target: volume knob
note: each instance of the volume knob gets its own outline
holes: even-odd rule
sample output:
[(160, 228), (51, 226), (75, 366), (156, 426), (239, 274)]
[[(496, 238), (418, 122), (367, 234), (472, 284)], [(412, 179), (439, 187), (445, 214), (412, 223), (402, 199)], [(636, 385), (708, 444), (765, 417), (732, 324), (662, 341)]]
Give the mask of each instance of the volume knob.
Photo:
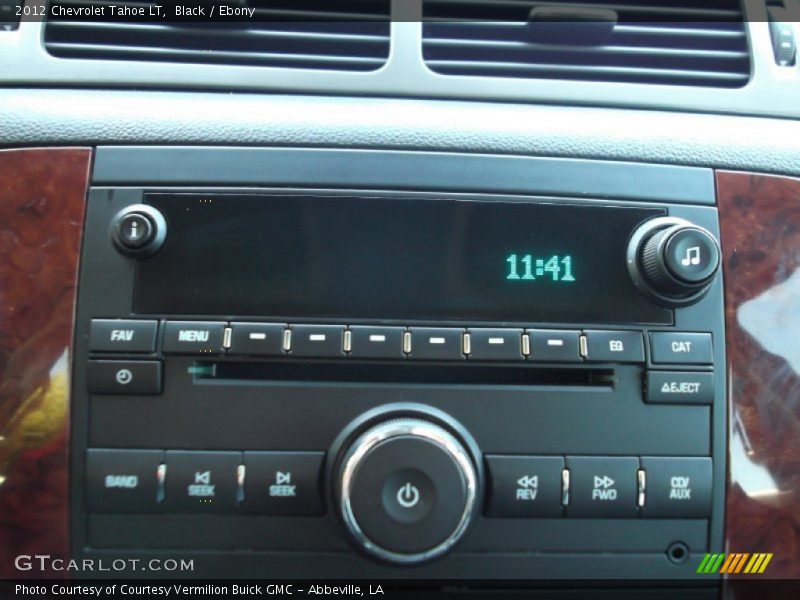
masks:
[(455, 435), (440, 425), (422, 418), (406, 417), (388, 420), (373, 426), (357, 438), (344, 453), (337, 483), (337, 494), (341, 517), (354, 542), (369, 555), (390, 563), (413, 564), (431, 560), (448, 552), (464, 535), (477, 512), (479, 477), (472, 454)]
[(720, 250), (718, 242), (710, 232), (703, 228), (682, 220), (665, 218), (653, 220), (642, 225), (633, 236), (629, 250), (629, 270), (636, 286), (651, 299), (663, 305), (673, 307), (686, 306), (697, 302), (704, 296), (718, 271), (720, 260)]

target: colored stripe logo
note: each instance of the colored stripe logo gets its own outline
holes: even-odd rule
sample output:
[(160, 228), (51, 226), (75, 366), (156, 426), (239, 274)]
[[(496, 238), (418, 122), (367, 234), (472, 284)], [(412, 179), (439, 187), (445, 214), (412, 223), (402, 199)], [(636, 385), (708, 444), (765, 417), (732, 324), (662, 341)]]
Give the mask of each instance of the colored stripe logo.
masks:
[(706, 554), (697, 569), (696, 573), (701, 574), (714, 574), (718, 573), (725, 574), (760, 574), (765, 572), (767, 566), (773, 557), (773, 553), (720, 553), (718, 554)]

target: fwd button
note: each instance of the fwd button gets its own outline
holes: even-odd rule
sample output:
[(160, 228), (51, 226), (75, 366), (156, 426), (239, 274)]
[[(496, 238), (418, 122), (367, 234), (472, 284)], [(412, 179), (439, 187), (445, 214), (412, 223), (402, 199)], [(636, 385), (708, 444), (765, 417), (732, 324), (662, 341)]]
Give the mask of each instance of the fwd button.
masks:
[(613, 517), (638, 517), (637, 496), (637, 472), (639, 468), (639, 459), (631, 457), (567, 457), (567, 468), (570, 472), (570, 480), (569, 503), (567, 507), (567, 516), (596, 518)]

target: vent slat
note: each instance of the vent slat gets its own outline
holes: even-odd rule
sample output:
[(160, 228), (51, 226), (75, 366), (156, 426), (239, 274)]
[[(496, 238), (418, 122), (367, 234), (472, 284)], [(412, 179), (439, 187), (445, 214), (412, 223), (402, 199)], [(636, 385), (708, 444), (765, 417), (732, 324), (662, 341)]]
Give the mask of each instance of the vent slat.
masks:
[(77, 53), (88, 56), (112, 52), (120, 55), (125, 54), (142, 58), (163, 57), (188, 59), (192, 62), (227, 62), (231, 59), (239, 59), (257, 63), (269, 63), (278, 59), (292, 63), (312, 63), (316, 62), (338, 64), (357, 64), (376, 67), (382, 64), (382, 60), (353, 56), (328, 56), (293, 54), (280, 54), (261, 52), (244, 52), (209, 50), (189, 50), (164, 47), (152, 47), (130, 46), (103, 44), (53, 43), (54, 49), (64, 49), (68, 48)]
[(548, 1), (546, 6), (607, 8), (617, 11), (617, 23), (602, 38), (593, 40), (580, 37), (586, 30), (581, 24), (564, 22), (550, 28), (547, 38), (537, 38), (537, 30), (530, 27), (527, 19), (532, 8), (541, 4), (531, 0), (424, 0), (423, 56), (428, 67), (436, 72), (447, 75), (528, 78), (737, 87), (746, 85), (750, 76), (750, 53), (739, 0), (624, 0)]
[[(353, 71), (371, 71), (381, 68), (388, 60), (390, 40), (390, 0), (342, 0), (335, 2), (324, 0), (250, 0), (249, 5), (256, 10), (255, 17), (247, 22), (215, 22), (212, 27), (207, 23), (188, 20), (181, 22), (133, 22), (111, 18), (88, 21), (49, 18), (45, 26), (45, 46), (51, 55), (67, 58), (196, 63)], [(63, 4), (86, 7), (115, 5), (148, 6), (155, 2), (99, 0), (66, 0)]]
[(749, 56), (747, 52), (742, 50), (728, 51), (724, 50), (680, 49), (632, 46), (604, 46), (599, 48), (582, 46), (552, 45), (541, 45), (515, 41), (444, 39), (429, 38), (426, 43), (432, 48), (442, 48), (453, 52), (477, 49), (483, 52), (514, 50), (536, 54), (564, 53), (579, 54), (591, 54), (598, 57), (605, 55), (635, 55), (655, 57), (682, 57), (702, 59), (708, 58), (731, 59), (745, 59)]
[(464, 61), (453, 61), (438, 60), (428, 62), (433, 67), (446, 68), (455, 71), (467, 71), (470, 75), (473, 71), (483, 68), (499, 71), (541, 73), (553, 73), (558, 72), (588, 75), (605, 74), (611, 74), (625, 76), (632, 74), (643, 76), (650, 76), (669, 77), (681, 79), (711, 79), (721, 81), (741, 81), (744, 77), (736, 73), (729, 73), (713, 71), (698, 71), (671, 69), (638, 68), (624, 67), (575, 65), (522, 63), (487, 62), (471, 63)]

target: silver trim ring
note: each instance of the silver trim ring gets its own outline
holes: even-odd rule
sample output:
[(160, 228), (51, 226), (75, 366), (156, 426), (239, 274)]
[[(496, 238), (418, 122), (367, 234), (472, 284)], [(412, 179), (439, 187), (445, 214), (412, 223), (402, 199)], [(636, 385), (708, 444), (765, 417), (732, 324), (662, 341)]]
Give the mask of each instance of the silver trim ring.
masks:
[[(465, 533), (471, 521), (477, 495), (477, 475), (469, 455), (460, 442), (452, 435), (440, 426), (420, 419), (399, 418), (375, 426), (360, 436), (352, 445), (354, 449), (345, 463), (342, 471), (340, 508), (346, 527), (367, 552), (383, 560), (401, 564), (409, 564), (427, 561), (446, 553)], [(437, 546), (423, 552), (408, 554), (391, 551), (380, 546), (368, 538), (357, 522), (351, 506), (351, 487), (356, 470), (366, 455), (382, 442), (401, 436), (416, 436), (428, 440), (450, 455), (459, 466), (466, 481), (466, 491), (467, 495), (463, 512), (457, 526), (449, 537)]]

